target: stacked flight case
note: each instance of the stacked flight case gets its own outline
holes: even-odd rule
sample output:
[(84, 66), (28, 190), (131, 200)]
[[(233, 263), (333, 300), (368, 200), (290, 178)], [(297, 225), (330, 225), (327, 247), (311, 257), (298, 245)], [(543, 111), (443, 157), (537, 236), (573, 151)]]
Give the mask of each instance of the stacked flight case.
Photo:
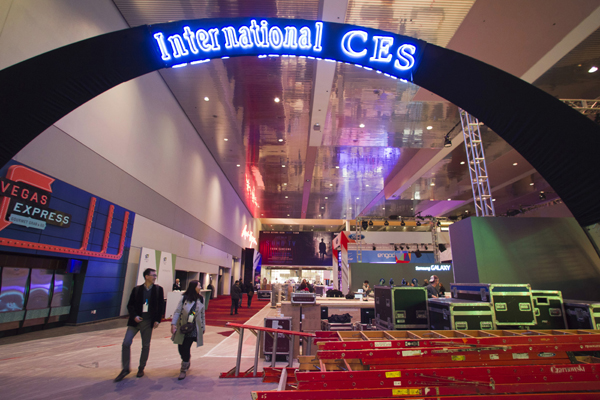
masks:
[(450, 283), (452, 297), (467, 300), (471, 300), (491, 303), (494, 311), (494, 323), (498, 329), (530, 328), (536, 325), (536, 317), (534, 311), (531, 289), (529, 284), (496, 284), (474, 283)]
[[(290, 346), (291, 346), (290, 340), (286, 338), (284, 334), (278, 333), (276, 355), (276, 361), (289, 361)], [(268, 328), (287, 330), (292, 330), (292, 317), (266, 317), (264, 320), (264, 326)], [(271, 361), (273, 348), (273, 338), (269, 335), (265, 333), (263, 336), (263, 348), (265, 359), (267, 362)]]
[(374, 286), (375, 306), (375, 324), (377, 329), (386, 330), (425, 330), (429, 327), (427, 304), (427, 292), (425, 287), (398, 287)]
[(600, 330), (600, 302), (576, 300), (565, 300), (564, 303), (565, 312), (569, 329), (591, 329)]
[(567, 329), (567, 322), (565, 312), (563, 305), (562, 293), (560, 291), (532, 290), (532, 295), (534, 306), (534, 311), (537, 323), (533, 328), (536, 329), (550, 329), (554, 330)]
[(433, 298), (428, 300), (429, 322), (431, 330), (491, 330), (495, 329), (494, 318), (494, 314), (491, 303), (478, 301), (449, 298)]

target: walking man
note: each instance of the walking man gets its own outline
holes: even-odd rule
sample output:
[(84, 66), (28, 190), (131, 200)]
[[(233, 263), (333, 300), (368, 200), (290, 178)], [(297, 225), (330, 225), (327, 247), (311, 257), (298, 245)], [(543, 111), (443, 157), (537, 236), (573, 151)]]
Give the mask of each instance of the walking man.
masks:
[(141, 378), (144, 374), (144, 370), (149, 354), (152, 330), (158, 327), (164, 312), (164, 295), (163, 288), (154, 284), (157, 276), (155, 269), (147, 268), (143, 274), (145, 281), (142, 285), (136, 286), (132, 291), (127, 305), (129, 317), (126, 334), (122, 346), (122, 370), (119, 375), (115, 378), (115, 382), (119, 382), (130, 373), (130, 360), (132, 340), (139, 331), (141, 333), (142, 345), (139, 368), (136, 376)]
[(233, 315), (235, 308), (235, 314), (238, 314), (238, 307), (240, 302), (241, 296), (241, 290), (239, 281), (236, 281), (231, 289), (231, 297), (232, 303), (231, 308), (230, 315)]

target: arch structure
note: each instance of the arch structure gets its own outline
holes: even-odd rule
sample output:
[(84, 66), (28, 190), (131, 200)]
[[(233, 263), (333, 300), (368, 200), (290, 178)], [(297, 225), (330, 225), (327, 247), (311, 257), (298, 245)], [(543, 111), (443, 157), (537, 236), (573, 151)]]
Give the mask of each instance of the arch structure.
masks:
[(597, 197), (597, 188), (600, 182), (600, 126), (546, 93), (510, 74), (462, 54), (412, 38), (353, 25), (295, 19), (267, 18), (234, 18), (189, 20), (137, 27), (98, 36), (56, 49), (0, 71), (0, 165), (4, 165), (34, 138), (77, 107), (117, 85), (150, 72), (164, 68), (201, 67), (196, 65), (218, 58), (241, 56), (276, 57), (303, 57), (328, 61), (350, 63), (396, 79), (408, 80), (439, 95), (477, 117), (510, 144), (544, 177), (562, 199), (582, 226), (600, 222), (600, 202)]

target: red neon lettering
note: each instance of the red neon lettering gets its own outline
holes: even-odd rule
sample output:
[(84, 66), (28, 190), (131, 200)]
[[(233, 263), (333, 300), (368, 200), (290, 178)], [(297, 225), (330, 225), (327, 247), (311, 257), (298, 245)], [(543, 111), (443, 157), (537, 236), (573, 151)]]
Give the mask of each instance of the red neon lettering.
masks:
[(18, 186), (13, 186), (13, 188), (11, 192), (12, 195), (16, 197), (18, 195), (17, 191), (21, 188)]
[(2, 191), (3, 193), (7, 191), (9, 189), (10, 185), (10, 183), (2, 181), (1, 183)]
[(21, 197), (26, 200), (28, 198), (29, 192), (27, 189), (23, 189), (21, 193)]

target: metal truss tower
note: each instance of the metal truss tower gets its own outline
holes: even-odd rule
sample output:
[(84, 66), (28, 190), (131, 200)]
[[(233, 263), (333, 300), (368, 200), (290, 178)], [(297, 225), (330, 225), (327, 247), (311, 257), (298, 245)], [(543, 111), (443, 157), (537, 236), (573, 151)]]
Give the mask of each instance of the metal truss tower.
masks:
[(477, 118), (460, 109), (460, 115), (464, 138), (468, 163), (474, 202), (477, 216), (495, 216), (495, 211), (492, 199), (485, 159), (483, 144), (481, 139), (480, 124)]

